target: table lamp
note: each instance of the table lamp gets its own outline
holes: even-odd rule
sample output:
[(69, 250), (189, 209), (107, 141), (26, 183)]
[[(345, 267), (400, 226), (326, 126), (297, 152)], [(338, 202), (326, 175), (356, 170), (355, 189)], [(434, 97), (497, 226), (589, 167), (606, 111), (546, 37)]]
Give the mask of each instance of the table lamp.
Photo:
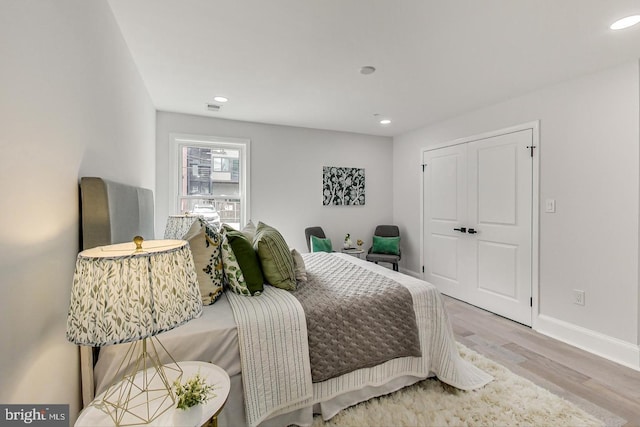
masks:
[[(133, 242), (92, 248), (78, 254), (67, 321), (67, 340), (79, 345), (100, 346), (132, 342), (120, 366), (116, 378), (121, 379), (107, 389), (103, 395), (91, 404), (106, 412), (118, 426), (150, 423), (175, 405), (175, 396), (165, 370), (171, 369), (173, 378), (181, 379), (182, 371), (155, 335), (176, 327), (200, 315), (203, 307), (189, 243), (179, 240), (154, 240), (145, 242), (137, 235)], [(163, 366), (161, 359), (163, 353), (172, 363)]]
[(182, 215), (169, 215), (166, 226), (165, 230), (164, 239), (182, 239), (187, 233), (192, 225), (201, 215), (186, 213)]

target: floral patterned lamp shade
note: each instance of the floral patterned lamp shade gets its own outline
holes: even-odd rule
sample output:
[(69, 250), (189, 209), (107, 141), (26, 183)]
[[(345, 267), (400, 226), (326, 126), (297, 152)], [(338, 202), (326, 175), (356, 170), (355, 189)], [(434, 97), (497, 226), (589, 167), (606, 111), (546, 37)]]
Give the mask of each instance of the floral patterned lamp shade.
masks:
[[(150, 423), (176, 404), (171, 384), (182, 376), (182, 370), (156, 337), (160, 333), (174, 328), (198, 316), (202, 311), (201, 297), (189, 243), (181, 240), (153, 240), (142, 243), (142, 237), (135, 237), (134, 242), (93, 248), (81, 252), (77, 258), (67, 322), (67, 339), (75, 344), (99, 346), (131, 342), (116, 378), (120, 379), (94, 401), (96, 406), (108, 414), (116, 426)], [(145, 370), (146, 375), (136, 375), (141, 370)]]
[(190, 228), (193, 224), (200, 216), (199, 215), (185, 214), (183, 215), (171, 215), (168, 217), (164, 236), (165, 239), (182, 239), (186, 235)]
[(201, 314), (202, 308), (200, 293), (189, 244), (179, 240), (156, 240), (144, 242), (144, 249), (136, 250), (134, 243), (129, 243), (106, 246), (86, 250), (78, 254), (72, 288), (70, 307), (67, 322), (67, 339), (75, 344), (99, 346), (129, 342), (152, 336), (174, 328)]

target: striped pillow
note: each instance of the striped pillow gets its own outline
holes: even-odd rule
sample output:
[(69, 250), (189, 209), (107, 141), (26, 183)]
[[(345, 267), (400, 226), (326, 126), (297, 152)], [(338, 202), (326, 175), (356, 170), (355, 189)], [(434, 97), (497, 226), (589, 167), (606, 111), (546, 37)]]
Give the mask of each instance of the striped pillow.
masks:
[(257, 253), (260, 261), (265, 279), (270, 284), (276, 287), (291, 291), (296, 290), (295, 270), (293, 258), (286, 242), (283, 237), (276, 229), (259, 221), (253, 242), (253, 246)]

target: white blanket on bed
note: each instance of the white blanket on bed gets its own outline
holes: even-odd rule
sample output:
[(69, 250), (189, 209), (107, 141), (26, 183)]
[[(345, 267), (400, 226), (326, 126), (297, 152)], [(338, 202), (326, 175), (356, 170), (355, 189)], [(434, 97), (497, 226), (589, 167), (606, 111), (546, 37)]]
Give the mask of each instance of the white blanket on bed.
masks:
[(242, 296), (227, 292), (237, 325), (242, 369), (242, 378), (245, 397), (245, 410), (248, 426), (254, 426), (277, 413), (286, 412), (309, 405), (312, 394), (312, 383), (307, 336), (307, 328), (303, 310), (298, 300), (287, 291), (270, 286), (266, 286), (262, 294), (256, 297)]
[[(384, 384), (394, 379), (409, 376), (419, 380), (435, 374), (442, 381), (462, 390), (479, 388), (491, 381), (492, 377), (461, 358), (458, 353), (453, 333), (440, 294), (434, 286), (418, 279), (342, 254), (325, 254), (315, 253), (302, 256), (334, 256), (349, 260), (354, 264), (353, 268), (364, 268), (375, 271), (401, 283), (411, 292), (421, 341), (422, 357), (406, 357), (394, 359), (371, 368), (360, 369), (350, 373), (318, 383), (312, 383), (304, 314), (298, 300), (286, 291), (268, 286), (260, 297), (248, 297), (227, 293), (232, 307), (238, 328), (247, 421), (251, 427), (275, 415), (320, 402), (323, 418), (328, 419), (341, 409), (357, 402), (330, 401), (346, 392)], [(374, 391), (367, 398), (376, 395)]]

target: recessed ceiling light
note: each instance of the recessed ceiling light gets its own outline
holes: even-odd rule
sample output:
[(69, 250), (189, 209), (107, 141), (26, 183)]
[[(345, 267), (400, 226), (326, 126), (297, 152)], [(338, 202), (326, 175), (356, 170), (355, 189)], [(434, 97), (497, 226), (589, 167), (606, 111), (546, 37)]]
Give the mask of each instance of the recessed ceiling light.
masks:
[(372, 66), (364, 66), (360, 68), (360, 72), (361, 74), (366, 75), (373, 74), (376, 70), (376, 68)]
[(387, 125), (391, 123), (391, 120), (389, 119), (383, 119), (378, 122), (383, 125)]
[(227, 98), (223, 96), (215, 96), (214, 99), (217, 103), (218, 102), (224, 103), (228, 101), (228, 98)]
[(616, 30), (623, 29), (630, 27), (639, 23), (640, 21), (640, 15), (632, 15), (634, 16), (629, 16), (616, 21), (612, 25), (611, 23), (610, 29)]

